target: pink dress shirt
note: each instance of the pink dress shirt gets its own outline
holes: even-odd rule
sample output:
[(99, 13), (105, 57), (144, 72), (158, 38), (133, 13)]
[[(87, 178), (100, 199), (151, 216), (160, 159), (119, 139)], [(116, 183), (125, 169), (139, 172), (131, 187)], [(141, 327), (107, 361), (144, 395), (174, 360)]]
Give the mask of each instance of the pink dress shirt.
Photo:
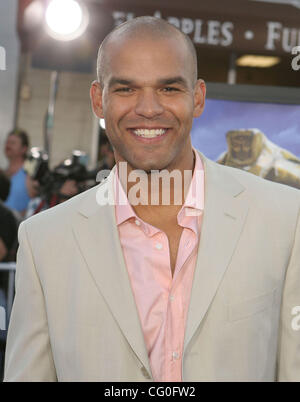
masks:
[[(180, 240), (176, 263), (173, 278), (171, 271), (168, 238), (164, 232), (140, 219), (135, 213), (126, 196), (118, 177), (117, 168), (115, 178), (115, 204), (116, 220), (123, 253), (142, 328), (154, 381), (182, 381), (182, 358), (186, 319), (187, 315), (199, 242), (204, 202), (204, 172), (202, 162), (197, 151), (193, 149), (195, 156), (195, 165), (191, 183), (184, 203), (177, 216), (177, 223), (184, 228)], [(118, 200), (122, 199), (121, 206)]]

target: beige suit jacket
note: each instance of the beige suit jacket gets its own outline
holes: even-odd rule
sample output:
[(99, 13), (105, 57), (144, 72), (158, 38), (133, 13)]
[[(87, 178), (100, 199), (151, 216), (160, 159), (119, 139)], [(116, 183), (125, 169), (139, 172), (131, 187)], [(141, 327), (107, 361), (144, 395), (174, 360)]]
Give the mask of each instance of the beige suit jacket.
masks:
[[(300, 332), (293, 328), (293, 308), (300, 305), (300, 225), (299, 220), (300, 192), (296, 189), (266, 181), (246, 172), (216, 164), (200, 154), (205, 167), (205, 205), (201, 236), (186, 327), (182, 369), (183, 381), (300, 381)], [(119, 240), (113, 205), (99, 206), (96, 200), (99, 193), (106, 194), (111, 188), (112, 173), (106, 181), (60, 205), (37, 215), (23, 222), (19, 231), (20, 246), (18, 253), (16, 280), (16, 294), (9, 326), (5, 370), (5, 381), (153, 381), (142, 331)]]

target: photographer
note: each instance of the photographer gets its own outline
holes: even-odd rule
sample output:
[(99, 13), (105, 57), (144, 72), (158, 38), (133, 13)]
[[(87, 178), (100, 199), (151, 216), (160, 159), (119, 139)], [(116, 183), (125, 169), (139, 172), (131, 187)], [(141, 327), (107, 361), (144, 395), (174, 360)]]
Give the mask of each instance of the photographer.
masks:
[(63, 184), (58, 194), (53, 194), (50, 200), (48, 201), (40, 196), (35, 198), (31, 200), (29, 204), (26, 212), (25, 219), (29, 218), (29, 217), (56, 205), (76, 195), (80, 192), (75, 180), (71, 180), (67, 179)]
[(74, 196), (96, 184), (96, 171), (88, 172), (85, 166), (85, 154), (80, 151), (73, 151), (72, 155), (72, 159), (67, 159), (56, 167), (51, 171), (48, 166), (48, 154), (37, 148), (32, 148), (31, 152), (24, 166), (29, 178), (33, 192), (38, 190), (38, 196), (31, 200), (28, 206), (25, 217), (26, 219), (31, 216), (54, 206)]
[(99, 165), (99, 170), (104, 170), (106, 169), (111, 170), (115, 164), (115, 160), (114, 153), (113, 149), (106, 135), (102, 137), (100, 145), (99, 153), (101, 160), (100, 167)]

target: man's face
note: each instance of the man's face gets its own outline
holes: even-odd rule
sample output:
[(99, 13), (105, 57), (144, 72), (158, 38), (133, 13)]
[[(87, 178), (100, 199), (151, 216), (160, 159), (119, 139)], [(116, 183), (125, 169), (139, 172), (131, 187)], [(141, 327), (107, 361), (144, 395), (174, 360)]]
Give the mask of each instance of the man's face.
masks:
[(20, 138), (16, 135), (12, 135), (14, 134), (8, 136), (6, 141), (5, 148), (5, 154), (8, 159), (19, 157), (21, 157), (25, 155), (27, 151), (27, 147), (22, 145), (22, 142)]
[(201, 115), (204, 106), (205, 88), (204, 82), (199, 80), (195, 87), (192, 81), (192, 58), (188, 52), (183, 41), (176, 39), (153, 40), (152, 38), (144, 39), (130, 39), (114, 41), (108, 44), (105, 51), (106, 71), (102, 89), (98, 83), (93, 83), (91, 93), (94, 110), (98, 117), (104, 117), (105, 121), (107, 134), (114, 148), (117, 161), (127, 161), (132, 168), (148, 171), (152, 169), (179, 168), (180, 162), (186, 153), (191, 150), (190, 133), (193, 118)]

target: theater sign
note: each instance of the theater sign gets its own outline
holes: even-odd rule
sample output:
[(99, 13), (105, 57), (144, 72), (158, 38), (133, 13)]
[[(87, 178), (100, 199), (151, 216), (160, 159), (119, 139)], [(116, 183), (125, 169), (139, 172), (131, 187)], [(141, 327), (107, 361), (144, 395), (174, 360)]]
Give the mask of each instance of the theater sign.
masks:
[[(89, 14), (89, 25), (85, 35), (76, 45), (80, 50), (71, 52), (73, 57), (77, 54), (85, 57), (85, 62), (89, 57), (94, 58), (99, 44), (108, 32), (116, 26), (137, 16), (149, 15), (164, 19), (168, 21), (190, 36), (196, 47), (227, 50), (231, 52), (238, 52), (275, 55), (291, 55), (293, 49), (300, 45), (300, 0), (213, 0), (207, 1), (191, 0), (82, 0), (85, 4)], [(38, 59), (52, 61), (54, 56), (50, 46), (55, 47), (56, 55), (60, 45), (49, 38), (43, 30), (43, 21), (32, 20), (26, 13), (32, 8), (32, 4), (39, 4), (46, 8), (47, 0), (19, 0), (19, 18), (18, 27), (23, 50), (30, 50), (38, 54)], [(62, 50), (59, 54), (59, 60), (63, 60), (66, 52)]]
[[(172, 14), (172, 10), (164, 10), (158, 9), (153, 11), (150, 15), (165, 19), (176, 26), (183, 32), (190, 36), (196, 46), (222, 47), (240, 51), (257, 51), (277, 53), (290, 53), (295, 46), (300, 46), (300, 6), (295, 8), (287, 2), (282, 1), (285, 7), (289, 8), (288, 12), (283, 13), (279, 10), (283, 5), (275, 1), (278, 10), (277, 17), (269, 18), (267, 13), (261, 14), (259, 12), (260, 4), (255, 4), (259, 15), (240, 15), (236, 12), (232, 12), (231, 16), (227, 11), (227, 15), (222, 17), (222, 13), (218, 9), (213, 13), (209, 13), (201, 10), (201, 2), (196, 12), (190, 13), (183, 8), (180, 12), (181, 16)], [(111, 18), (114, 26), (118, 25), (137, 16), (146, 14), (138, 10), (134, 11), (125, 11), (121, 9), (111, 11)], [(241, 4), (253, 3), (251, 0), (240, 0)], [(227, 0), (224, 4), (229, 5), (229, 10), (232, 2)], [(272, 14), (274, 14), (274, 5), (272, 5)], [(293, 12), (293, 18), (288, 17)]]
[[(278, 53), (286, 52), (290, 53), (294, 47), (300, 45), (300, 19), (298, 24), (286, 24), (278, 20), (252, 21), (241, 21), (236, 18), (210, 19), (209, 17), (193, 18), (185, 16), (181, 17), (176, 17), (171, 15), (163, 17), (163, 13), (157, 9), (152, 15), (165, 19), (190, 36), (196, 46), (206, 45), (232, 48), (236, 50), (247, 50), (252, 49), (258, 51), (272, 51)], [(137, 13), (114, 10), (112, 13), (113, 25), (118, 25), (137, 16)]]

